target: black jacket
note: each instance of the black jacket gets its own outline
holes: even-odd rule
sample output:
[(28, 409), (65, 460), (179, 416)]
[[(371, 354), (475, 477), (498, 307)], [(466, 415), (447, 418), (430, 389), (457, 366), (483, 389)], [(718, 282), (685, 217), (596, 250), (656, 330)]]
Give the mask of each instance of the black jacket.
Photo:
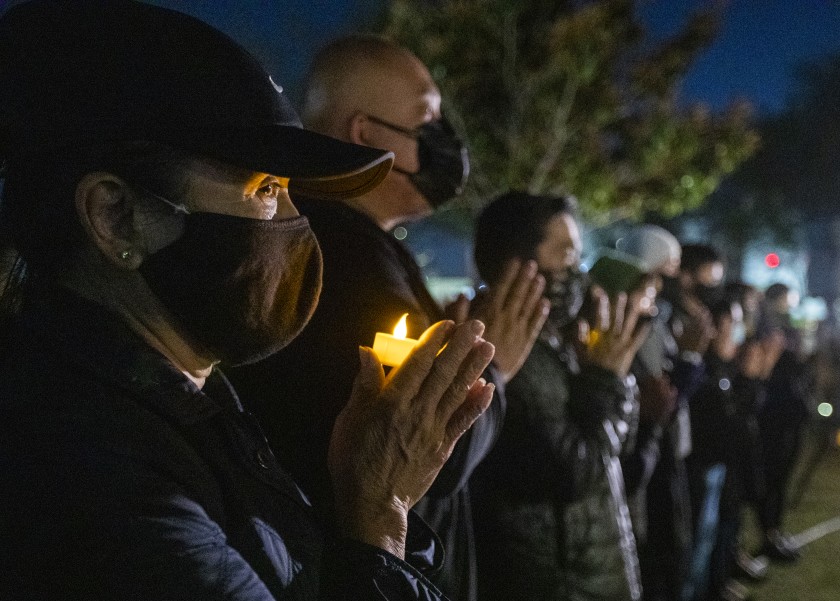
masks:
[(25, 310), (10, 334), (16, 348), (0, 365), (0, 598), (12, 600), (73, 599), (135, 599), (268, 601), (272, 599), (436, 599), (441, 597), (416, 569), (382, 550), (358, 542), (328, 539), (306, 499), (286, 472), (279, 467), (255, 420), (243, 410), (223, 375), (216, 370), (201, 390), (103, 308), (69, 293), (55, 292)]
[(500, 441), (475, 473), (473, 483), (479, 556), (480, 591), (482, 600), (528, 599), (534, 601), (584, 600), (621, 601), (640, 599), (640, 575), (619, 460), (625, 444), (633, 446), (627, 438), (638, 412), (633, 388), (610, 372), (593, 366), (584, 367), (578, 374), (573, 354), (556, 347), (549, 335), (539, 338), (522, 368), (506, 387), (508, 410)]
[[(443, 318), (442, 312), (427, 290), (420, 269), (408, 251), (390, 234), (383, 231), (369, 218), (342, 203), (297, 197), (293, 198), (301, 213), (308, 217), (321, 247), (324, 263), (322, 292), (316, 312), (300, 336), (285, 349), (259, 363), (228, 372), (242, 398), (258, 415), (273, 446), (307, 492), (329, 514), (330, 490), (326, 456), (332, 425), (350, 395), (353, 381), (359, 369), (358, 346), (372, 346), (376, 332), (391, 332), (401, 316), (408, 312), (408, 336), (415, 339), (431, 324)], [(497, 394), (488, 410), (459, 441), (452, 456), (416, 510), (441, 537), (446, 552), (443, 570), (434, 580), (453, 600), (475, 600), (475, 566), (468, 483), (471, 473), (493, 446), (505, 408), (501, 394)]]

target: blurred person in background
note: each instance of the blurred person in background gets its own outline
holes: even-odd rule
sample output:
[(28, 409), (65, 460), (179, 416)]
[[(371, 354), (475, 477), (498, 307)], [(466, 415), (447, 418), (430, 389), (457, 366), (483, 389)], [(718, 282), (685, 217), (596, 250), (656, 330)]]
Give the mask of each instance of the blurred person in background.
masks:
[[(680, 325), (683, 330), (680, 347), (672, 333), (670, 323), (674, 308), (669, 299), (659, 294), (656, 303), (657, 308), (650, 333), (637, 353), (631, 368), (640, 388), (640, 421), (636, 444), (640, 449), (647, 444), (653, 451), (633, 453), (623, 464), (628, 491), (637, 488), (631, 500), (634, 530), (637, 540), (645, 599), (666, 601), (679, 598), (688, 569), (692, 542), (692, 518), (685, 459), (692, 449), (688, 401), (700, 383), (703, 373), (703, 362), (696, 359), (704, 354), (713, 331), (707, 321), (684, 318)], [(679, 274), (682, 252), (679, 242), (670, 232), (656, 225), (644, 224), (632, 228), (618, 243), (618, 249), (640, 261), (647, 272), (655, 276), (654, 283), (661, 294), (666, 279), (674, 282)]]
[(808, 412), (808, 398), (811, 381), (802, 352), (801, 336), (793, 325), (789, 311), (798, 301), (798, 294), (782, 283), (776, 283), (765, 289), (766, 313), (766, 329), (779, 331), (784, 339), (784, 348), (768, 380), (765, 400), (758, 414), (764, 464), (765, 496), (759, 502), (758, 510), (763, 537), (762, 552), (773, 560), (784, 562), (792, 562), (799, 558), (800, 552), (795, 542), (783, 532), (783, 522), (786, 505), (787, 489), (800, 447), (802, 431)]
[(694, 300), (698, 300), (708, 309), (724, 298), (724, 285), (725, 267), (722, 256), (717, 249), (710, 245), (696, 243), (683, 245), (682, 250), (680, 271), (678, 277), (678, 291), (674, 296), (679, 300), (677, 310), (691, 310), (689, 306), (681, 306)]
[(687, 459), (696, 536), (686, 599), (737, 601), (747, 597), (747, 589), (731, 578), (735, 568), (741, 505), (744, 497), (744, 457), (741, 450), (742, 420), (739, 416), (754, 407), (761, 390), (761, 379), (767, 373), (762, 346), (755, 344), (746, 344), (742, 309), (736, 299), (723, 299), (710, 307), (716, 333), (704, 357), (704, 381), (690, 400), (692, 451)]
[(731, 281), (724, 284), (724, 298), (734, 299), (738, 301), (742, 308), (746, 340), (763, 338), (769, 333), (765, 325), (765, 316), (766, 312), (764, 294), (759, 288), (741, 281)]
[(570, 197), (537, 196), (515, 191), (499, 196), (484, 209), (476, 224), (475, 258), (480, 276), (491, 288), (504, 278), (505, 266), (510, 260), (535, 261), (545, 278), (552, 311), (522, 369), (507, 383), (508, 412), (498, 443), (473, 476), (481, 600), (635, 600), (641, 597), (640, 575), (619, 458), (633, 443), (629, 440), (639, 415), (629, 366), (648, 329), (638, 326), (644, 291), (620, 295), (610, 303), (602, 290), (593, 297), (592, 314), (587, 322), (577, 318), (587, 294), (587, 284), (578, 267), (582, 242), (574, 214), (575, 202)]
[[(268, 437), (282, 457), (288, 460), (304, 489), (328, 520), (333, 514), (327, 454), (333, 424), (351, 390), (359, 362), (358, 346), (371, 344), (377, 332), (391, 332), (403, 314), (408, 314), (408, 338), (414, 338), (445, 315), (431, 295), (416, 260), (389, 231), (399, 224), (431, 215), (435, 209), (461, 192), (468, 170), (467, 150), (441, 112), (441, 95), (427, 68), (413, 53), (382, 37), (352, 36), (332, 41), (315, 56), (307, 81), (303, 111), (304, 124), (317, 131), (348, 142), (393, 151), (395, 164), (378, 188), (347, 194), (338, 201), (319, 194), (293, 193), (294, 202), (308, 218), (320, 244), (324, 260), (323, 287), (318, 308), (300, 336), (273, 357), (231, 372), (231, 379), (262, 421)], [(454, 600), (472, 601), (476, 599), (475, 559), (468, 477), (494, 444), (504, 413), (503, 386), (524, 361), (546, 317), (549, 305), (542, 297), (544, 281), (533, 262), (512, 263), (491, 292), (492, 299), (479, 312), (487, 326), (483, 336), (495, 345), (494, 362), (483, 378), (499, 385), (491, 406), (461, 440), (437, 481), (416, 509), (443, 540), (444, 564), (434, 581)]]
[[(751, 352), (757, 345), (761, 350), (763, 362), (760, 378), (763, 384), (754, 398), (739, 404), (735, 417), (737, 431), (736, 438), (738, 450), (741, 487), (740, 492), (743, 502), (756, 508), (766, 495), (763, 448), (758, 420), (758, 414), (764, 405), (766, 396), (766, 384), (785, 346), (784, 337), (779, 330), (766, 327), (763, 322), (766, 311), (763, 294), (758, 288), (739, 281), (725, 284), (726, 298), (738, 302), (743, 308), (745, 340), (744, 352)], [(751, 580), (762, 580), (767, 576), (768, 560), (764, 555), (752, 556), (739, 542), (736, 551), (735, 574)]]

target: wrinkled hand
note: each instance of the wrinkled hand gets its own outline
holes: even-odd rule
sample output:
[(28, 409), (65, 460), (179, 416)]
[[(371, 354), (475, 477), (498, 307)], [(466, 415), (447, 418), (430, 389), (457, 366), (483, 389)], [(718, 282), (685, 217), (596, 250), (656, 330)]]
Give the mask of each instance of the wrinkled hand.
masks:
[(549, 301), (542, 297), (545, 286), (545, 278), (537, 273), (537, 264), (532, 260), (523, 264), (516, 259), (508, 263), (498, 284), (491, 289), (487, 298), (476, 310), (474, 316), (486, 324), (484, 338), (495, 346), (494, 364), (498, 370), (504, 383), (508, 382), (519, 370), (528, 356), (538, 335), (544, 324), (550, 308)]
[(613, 372), (620, 377), (626, 377), (636, 353), (648, 334), (651, 327), (649, 323), (639, 323), (639, 317), (648, 310), (643, 305), (644, 294), (633, 293), (629, 296), (625, 293), (619, 293), (615, 299), (611, 299), (610, 324), (606, 331), (599, 332), (593, 343), (589, 345), (585, 358), (591, 363)]
[(360, 348), (361, 365), (350, 400), (336, 420), (330, 443), (328, 460), (334, 491), (338, 524), (344, 535), (383, 548), (400, 557), (404, 555), (408, 511), (426, 492), (450, 454), (457, 440), (489, 406), (495, 387), (478, 378), (493, 357), (493, 346), (481, 337), (485, 327), (478, 320), (471, 320), (457, 327), (451, 322), (439, 322), (427, 330), (403, 365), (392, 370), (386, 378), (381, 363), (370, 348)]
[(458, 324), (465, 322), (469, 317), (471, 303), (467, 296), (462, 293), (460, 293), (455, 299), (444, 307), (444, 314), (446, 318)]
[(695, 352), (701, 355), (705, 354), (711, 341), (716, 334), (713, 320), (709, 311), (701, 302), (686, 296), (683, 300), (683, 305), (687, 312), (687, 316), (682, 322), (680, 331), (674, 331), (674, 335), (681, 352)]

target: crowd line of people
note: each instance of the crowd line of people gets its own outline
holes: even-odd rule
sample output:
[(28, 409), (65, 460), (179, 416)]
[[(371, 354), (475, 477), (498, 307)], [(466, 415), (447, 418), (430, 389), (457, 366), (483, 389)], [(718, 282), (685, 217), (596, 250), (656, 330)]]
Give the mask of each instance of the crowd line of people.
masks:
[[(258, 60), (220, 32), (185, 14), (131, 0), (28, 0), (0, 17), (0, 221), (5, 265), (0, 317), (0, 599), (74, 599), (282, 599), (712, 601), (746, 598), (738, 577), (764, 578), (768, 560), (796, 561), (800, 551), (783, 529), (787, 487), (804, 424), (809, 383), (784, 284), (760, 290), (739, 282), (725, 283), (725, 261), (710, 245), (683, 244), (661, 226), (637, 225), (605, 254), (613, 268), (581, 272), (582, 238), (573, 197), (500, 190), (475, 221), (475, 262), (482, 284), (475, 298), (437, 305), (412, 254), (390, 232), (396, 225), (426, 216), (461, 192), (470, 169), (466, 147), (441, 112), (441, 95), (426, 66), (408, 50), (381, 37), (354, 34), (321, 49), (308, 76), (300, 118)], [(386, 370), (370, 346), (378, 332), (390, 332), (404, 313), (415, 346), (403, 364)], [(754, 507), (763, 533), (758, 556), (741, 544), (742, 512)]]

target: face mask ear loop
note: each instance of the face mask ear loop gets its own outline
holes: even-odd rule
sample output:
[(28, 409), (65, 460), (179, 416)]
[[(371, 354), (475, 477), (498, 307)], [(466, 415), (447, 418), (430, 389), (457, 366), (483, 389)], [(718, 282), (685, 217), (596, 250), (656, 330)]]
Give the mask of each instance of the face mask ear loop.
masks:
[(417, 140), (421, 134), (416, 130), (408, 129), (389, 122), (372, 115), (365, 115), (368, 119), (377, 124)]
[(162, 202), (172, 208), (176, 214), (189, 215), (192, 213), (184, 205), (175, 203), (156, 193), (149, 190), (143, 186), (135, 185), (135, 187), (152, 197)]

